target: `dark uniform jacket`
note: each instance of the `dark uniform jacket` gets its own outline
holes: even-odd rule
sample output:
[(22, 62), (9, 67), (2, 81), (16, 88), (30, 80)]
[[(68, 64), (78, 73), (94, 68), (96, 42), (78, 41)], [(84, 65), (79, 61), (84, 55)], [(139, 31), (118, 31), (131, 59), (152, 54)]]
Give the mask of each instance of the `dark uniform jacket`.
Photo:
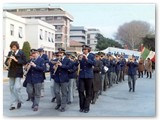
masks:
[(78, 66), (75, 62), (71, 61), (70, 62), (70, 69), (68, 71), (69, 75), (69, 79), (76, 78), (77, 78), (77, 73), (76, 75), (78, 68)]
[[(68, 70), (70, 69), (70, 60), (68, 58), (64, 57), (65, 58), (61, 61), (62, 65), (63, 66), (58, 66), (58, 68), (56, 72), (55, 73), (54, 78), (55, 82), (60, 83), (69, 82)], [(56, 59), (57, 61), (59, 60), (57, 59)]]
[(46, 64), (49, 63), (49, 60), (47, 55), (45, 54), (44, 54), (40, 57), (44, 59), (45, 68), (44, 71), (44, 79), (46, 79), (45, 72), (47, 72), (47, 68)]
[[(8, 73), (8, 77), (13, 77), (14, 78), (18, 77), (22, 78), (23, 76), (23, 65), (25, 65), (27, 63), (26, 58), (26, 57), (23, 51), (19, 50), (17, 54), (12, 56), (16, 56), (14, 57), (19, 61), (17, 62), (16, 63), (13, 59), (11, 62), (10, 69), (9, 67)], [(5, 65), (9, 66), (7, 64), (7, 62), (9, 58), (7, 58), (5, 62)], [(11, 56), (12, 52), (11, 50), (8, 54), (8, 56)]]
[(80, 69), (79, 78), (93, 78), (94, 77), (93, 73), (93, 69), (92, 66), (94, 66), (95, 62), (93, 53), (92, 55), (90, 52), (87, 58), (89, 59), (87, 60), (86, 61), (84, 57), (81, 61), (80, 59)]
[(97, 91), (100, 90), (101, 80), (101, 75), (100, 77), (101, 74), (100, 73), (102, 69), (103, 64), (101, 60), (96, 60), (95, 63), (94, 70), (93, 68), (94, 73), (93, 86), (93, 91)]
[(45, 61), (41, 58), (39, 57), (34, 61), (33, 61), (36, 65), (36, 67), (31, 66), (31, 67), (26, 76), (26, 79), (27, 83), (34, 84), (38, 83), (42, 83), (44, 80), (44, 76), (43, 75), (45, 67), (44, 62)]
[(138, 64), (135, 60), (135, 62), (129, 62), (127, 63), (128, 69), (128, 75), (136, 75), (137, 74), (137, 70)]

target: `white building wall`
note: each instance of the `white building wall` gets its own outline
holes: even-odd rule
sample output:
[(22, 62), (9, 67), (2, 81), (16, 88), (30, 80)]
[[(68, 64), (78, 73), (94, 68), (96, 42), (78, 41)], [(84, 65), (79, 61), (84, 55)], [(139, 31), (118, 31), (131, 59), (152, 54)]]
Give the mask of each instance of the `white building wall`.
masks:
[[(10, 51), (10, 43), (13, 41), (17, 41), (19, 44), (21, 50), (23, 46), (23, 42), (26, 40), (25, 29), (25, 19), (19, 17), (15, 15), (5, 12), (3, 14), (3, 50), (4, 56), (7, 56), (9, 51)], [(14, 34), (13, 37), (10, 33), (10, 26), (11, 24), (14, 25)], [(22, 29), (22, 38), (19, 38), (19, 27), (23, 28)]]
[[(25, 41), (27, 41), (30, 43), (31, 47), (36, 49), (42, 47), (43, 47), (45, 51), (50, 51), (50, 55), (51, 57), (51, 52), (54, 52), (55, 50), (55, 27), (50, 24), (47, 23), (40, 20), (32, 19), (25, 19), (18, 16), (14, 15), (10, 13), (4, 12), (3, 17), (3, 52), (4, 56), (8, 56), (7, 55), (10, 50), (10, 46), (9, 48), (11, 42), (13, 41), (17, 41), (19, 43), (20, 47), (21, 50), (22, 48), (22, 46)], [(50, 31), (50, 37), (54, 38), (52, 39), (54, 40), (50, 42), (47, 40), (49, 39), (45, 40), (45, 31), (47, 31), (47, 39), (49, 37), (48, 34)], [(12, 37), (10, 34), (10, 24), (13, 24), (14, 26), (14, 34)], [(22, 38), (19, 38), (19, 27), (23, 28), (22, 29)], [(40, 30), (41, 28), (43, 32), (42, 33), (43, 38), (44, 39), (40, 40)], [(53, 36), (52, 34), (53, 32)], [(4, 59), (5, 61), (5, 58)]]
[(26, 27), (26, 39), (30, 44), (31, 48), (35, 48), (34, 49), (38, 48), (38, 26), (37, 25), (27, 24)]

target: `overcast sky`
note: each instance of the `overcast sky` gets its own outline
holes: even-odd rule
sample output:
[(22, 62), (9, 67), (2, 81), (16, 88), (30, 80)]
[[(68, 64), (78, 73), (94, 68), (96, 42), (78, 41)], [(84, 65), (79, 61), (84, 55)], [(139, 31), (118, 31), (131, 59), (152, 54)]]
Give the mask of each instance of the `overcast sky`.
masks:
[[(91, 28), (89, 27), (101, 29), (100, 30), (104, 36), (111, 38), (114, 38), (114, 34), (116, 33), (119, 26), (127, 22), (129, 22), (133, 20), (140, 20), (145, 21), (149, 23), (154, 27), (155, 25), (155, 4), (88, 4), (84, 3), (86, 4), (50, 4), (53, 6), (60, 7), (67, 11), (69, 13), (74, 17), (74, 21), (70, 24), (77, 26), (84, 26), (87, 28)], [(4, 8), (7, 7), (11, 7), (13, 8), (21, 6), (21, 7), (26, 6), (46, 6), (49, 4), (4, 4)]]

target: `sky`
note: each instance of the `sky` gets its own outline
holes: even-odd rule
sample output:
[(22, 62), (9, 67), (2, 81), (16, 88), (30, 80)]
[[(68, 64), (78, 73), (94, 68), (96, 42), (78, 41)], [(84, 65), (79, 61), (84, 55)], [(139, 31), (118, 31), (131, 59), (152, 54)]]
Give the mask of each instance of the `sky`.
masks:
[[(106, 37), (114, 39), (114, 36), (119, 26), (124, 24), (124, 23), (133, 21), (134, 20), (139, 20), (147, 22), (151, 24), (151, 26), (155, 27), (155, 11), (156, 7), (155, 4), (110, 4), (102, 4), (104, 3), (98, 4), (86, 4), (88, 3), (82, 4), (71, 4), (67, 3), (69, 4), (50, 4), (52, 6), (60, 7), (62, 8), (69, 13), (74, 17), (74, 21), (71, 24), (75, 26), (84, 26), (87, 28), (96, 28), (100, 29), (101, 33)], [(5, 4), (2, 6), (9, 8), (21, 7), (34, 6), (48, 6), (49, 4), (26, 4), (22, 3), (24, 4)]]

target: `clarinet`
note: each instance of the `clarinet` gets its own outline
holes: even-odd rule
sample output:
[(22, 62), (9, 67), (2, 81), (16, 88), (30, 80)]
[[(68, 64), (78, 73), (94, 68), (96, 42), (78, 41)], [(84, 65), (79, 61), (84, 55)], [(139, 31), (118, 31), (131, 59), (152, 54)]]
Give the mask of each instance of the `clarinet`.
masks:
[(31, 67), (31, 64), (30, 63), (35, 61), (33, 60), (32, 58), (31, 60), (27, 65), (27, 66), (24, 70), (24, 76), (26, 76), (29, 71)]
[(62, 60), (61, 59), (63, 58), (59, 58), (55, 65), (54, 71), (53, 74), (54, 76), (58, 68), (58, 62), (59, 64)]

